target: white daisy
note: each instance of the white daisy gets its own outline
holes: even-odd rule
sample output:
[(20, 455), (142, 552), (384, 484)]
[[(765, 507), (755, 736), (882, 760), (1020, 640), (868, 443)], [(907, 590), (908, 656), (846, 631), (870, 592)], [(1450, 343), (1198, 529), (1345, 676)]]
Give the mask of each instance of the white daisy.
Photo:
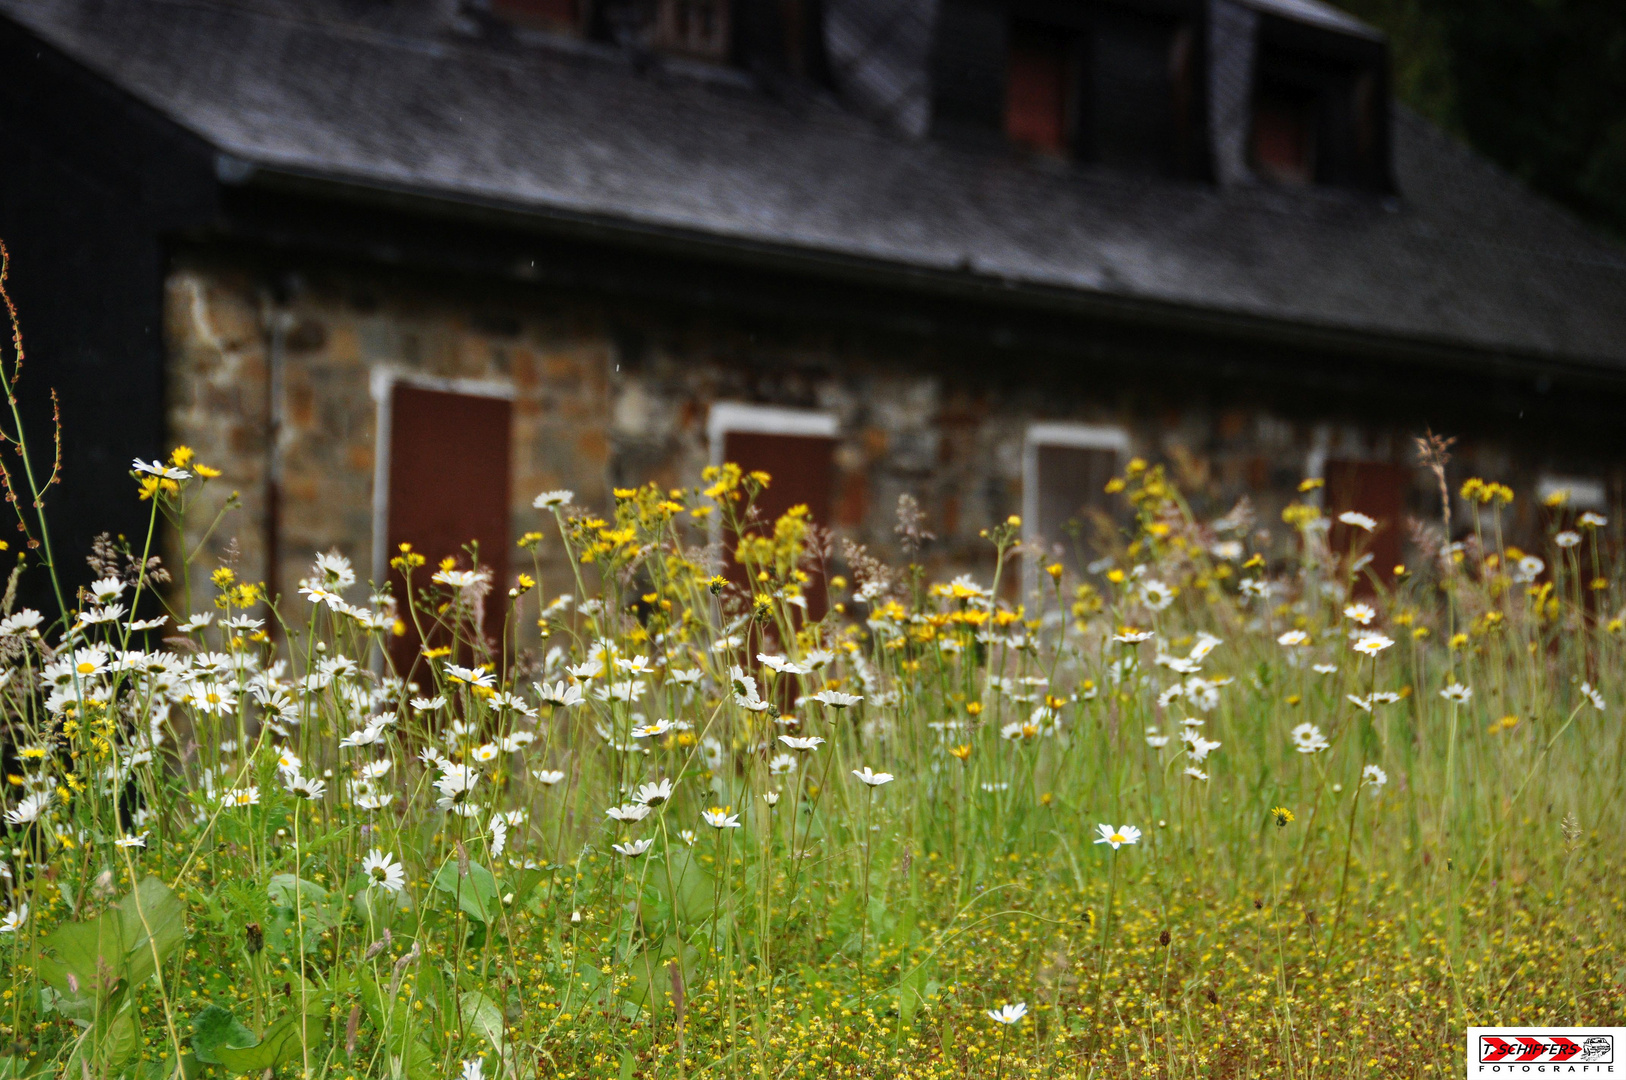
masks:
[(1099, 824), (1098, 829), (1099, 836), (1094, 842), (1098, 844), (1108, 844), (1115, 850), (1124, 844), (1132, 845), (1138, 842), (1142, 834), (1138, 828), (1128, 825), (1120, 826), (1116, 829), (1108, 824)]
[(574, 498), (574, 491), (560, 489), (540, 493), (533, 501), (533, 508), (540, 509), (556, 509), (568, 505)]
[(28, 921), (30, 906), (26, 903), (22, 903), (15, 909), (8, 912), (0, 923), (0, 933), (15, 933)]
[(874, 773), (868, 765), (859, 770), (853, 770), (853, 775), (863, 783), (872, 788), (884, 785), (895, 779), (894, 775), (884, 772)]
[(1006, 1004), (997, 1010), (988, 1010), (987, 1014), (990, 1019), (1003, 1025), (1013, 1025), (1022, 1021), (1027, 1014), (1028, 1010), (1025, 1003)]
[(363, 874), (368, 878), (369, 887), (381, 888), (391, 893), (399, 893), (406, 885), (404, 870), (402, 864), (394, 860), (393, 853), (386, 853), (381, 849), (374, 847), (362, 861)]

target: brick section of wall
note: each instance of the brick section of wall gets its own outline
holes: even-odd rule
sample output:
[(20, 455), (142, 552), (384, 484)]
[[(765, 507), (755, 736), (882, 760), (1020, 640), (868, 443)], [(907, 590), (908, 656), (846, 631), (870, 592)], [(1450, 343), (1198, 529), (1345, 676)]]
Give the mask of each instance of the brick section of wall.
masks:
[[(311, 267), (291, 296), (273, 305), (263, 283), (269, 279), (250, 256), (200, 249), (178, 257), (169, 280), (170, 430), (226, 473), (189, 519), (187, 544), (194, 547), (228, 491), (239, 492), (243, 509), (207, 543), (195, 580), (226, 555), (226, 537), (238, 536), (237, 558), (246, 577), (265, 577), (270, 317), (286, 319), (278, 585), (291, 596), (316, 550), (336, 549), (352, 558), (363, 581), (372, 575), (372, 493), (377, 411), (370, 387), (375, 367), (434, 377), (500, 382), (514, 392), (512, 530), (546, 529), (544, 579), (549, 594), (575, 590), (550, 526), (529, 504), (538, 491), (574, 489), (581, 504), (608, 511), (613, 487), (655, 480), (668, 487), (694, 484), (707, 461), (706, 416), (713, 401), (734, 400), (823, 409), (839, 420), (834, 523), (840, 532), (890, 555), (898, 495), (914, 494), (938, 538), (926, 557), (934, 574), (986, 568), (991, 560), (978, 532), (1021, 510), (1024, 432), (1033, 420), (1075, 420), (1123, 427), (1136, 454), (1167, 463), (1204, 513), (1220, 514), (1244, 492), (1252, 498), (1261, 525), (1281, 530), (1279, 514), (1313, 463), (1330, 457), (1411, 462), (1409, 430), (1272, 412), (1249, 405), (1245, 388), (1231, 401), (1209, 401), (1172, 382), (1060, 373), (1045, 361), (1002, 355), (978, 364), (943, 355), (918, 339), (869, 337), (812, 326), (766, 327), (713, 314), (680, 312), (514, 285), (483, 286), (411, 276)], [(1536, 525), (1535, 466), (1504, 443), (1463, 441), (1453, 476), (1479, 474), (1513, 483), (1520, 494), (1513, 535)], [(1411, 510), (1434, 521), (1439, 502), (1420, 471), (1407, 498)], [(1605, 476), (1617, 502), (1623, 477), (1613, 468)]]

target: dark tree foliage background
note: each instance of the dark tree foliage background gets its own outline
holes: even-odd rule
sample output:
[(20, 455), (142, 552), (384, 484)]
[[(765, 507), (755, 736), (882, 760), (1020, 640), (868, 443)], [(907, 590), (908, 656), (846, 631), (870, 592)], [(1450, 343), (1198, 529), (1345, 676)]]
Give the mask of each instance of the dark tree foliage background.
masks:
[(1535, 188), (1620, 237), (1626, 237), (1626, 0), (1336, 0), (1342, 8), (1384, 30), (1391, 38), (1396, 92), (1400, 100), (1459, 136)]

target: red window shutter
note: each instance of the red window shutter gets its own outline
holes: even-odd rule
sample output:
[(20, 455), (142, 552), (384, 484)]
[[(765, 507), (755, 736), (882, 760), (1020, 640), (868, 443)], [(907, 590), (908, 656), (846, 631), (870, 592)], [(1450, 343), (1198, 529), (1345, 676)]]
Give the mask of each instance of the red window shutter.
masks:
[(1009, 53), (1006, 107), (1006, 132), (1012, 141), (1038, 149), (1059, 153), (1066, 150), (1067, 49), (1065, 40), (1060, 34), (1048, 34), (1035, 30), (1018, 27), (1013, 29)]
[[(813, 522), (827, 529), (832, 521), (834, 438), (733, 431), (724, 434), (724, 460), (739, 465), (744, 472), (760, 471), (770, 474), (770, 485), (755, 499), (760, 521), (747, 531), (771, 536), (774, 521), (795, 505), (807, 505)], [(813, 579), (805, 587), (809, 619), (820, 619), (827, 610), (827, 594), (821, 571), (813, 571)], [(726, 537), (728, 577), (743, 585), (744, 574), (731, 558), (738, 539)]]
[(1255, 100), (1251, 149), (1254, 167), (1267, 179), (1290, 184), (1310, 184), (1314, 178), (1314, 144), (1311, 104), (1283, 95), (1262, 92)]
[[(1327, 511), (1333, 522), (1328, 542), (1334, 554), (1345, 555), (1350, 551), (1352, 542), (1373, 555), (1371, 570), (1383, 581), (1392, 583), (1394, 567), (1403, 560), (1406, 494), (1411, 480), (1410, 471), (1404, 466), (1381, 462), (1338, 460), (1328, 460), (1325, 469)], [(1376, 532), (1369, 535), (1356, 527), (1337, 522), (1337, 516), (1348, 511), (1361, 512), (1379, 523)], [(1369, 591), (1364, 572), (1358, 580), (1356, 588)]]
[(521, 23), (544, 26), (571, 27), (578, 25), (579, 12), (576, 0), (494, 0), (492, 6), (494, 13)]
[[(503, 398), (444, 392), (397, 383), (391, 396), (387, 530), (387, 552), (392, 558), (405, 541), (426, 558), (428, 565), (415, 576), (414, 589), (423, 590), (440, 559), (451, 555), (463, 569), (471, 565), (463, 546), (477, 541), (481, 564), (492, 570), (492, 588), (484, 615), (483, 633), (496, 645), (501, 643), (508, 580), (511, 402)], [(421, 644), (405, 606), (405, 581), (394, 569), (389, 576), (409, 633), (395, 640), (391, 651), (399, 672), (405, 676), (417, 658)]]

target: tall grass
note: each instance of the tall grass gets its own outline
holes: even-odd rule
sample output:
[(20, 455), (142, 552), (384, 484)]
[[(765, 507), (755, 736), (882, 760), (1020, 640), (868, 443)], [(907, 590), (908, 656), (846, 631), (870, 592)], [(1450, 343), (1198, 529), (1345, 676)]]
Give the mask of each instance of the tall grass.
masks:
[[(5, 607), (1, 694), (16, 771), (8, 780), (0, 1076), (200, 1076), (1440, 1076), (1459, 1068), (1468, 1023), (1617, 1023), (1624, 1010), (1620, 580), (1555, 543), (1535, 556), (1504, 547), (1496, 527), (1511, 492), (1475, 480), (1462, 490), (1480, 528), (1456, 546), (1429, 537), (1396, 585), (1364, 564), (1362, 522), (1350, 551), (1333, 551), (1312, 491), (1269, 529), (1239, 510), (1200, 520), (1158, 467), (1135, 461), (1113, 485), (1132, 511), (1116, 557), (1079, 580), (1057, 564), (1021, 597), (1019, 521), (988, 530), (991, 576), (938, 583), (850, 548), (842, 566), (821, 565), (803, 511), (753, 528), (752, 501), (771, 478), (723, 466), (690, 490), (621, 490), (601, 519), (562, 492), (540, 495), (531, 573), (497, 583), (465, 553), (397, 551), (406, 595), (364, 587), (342, 555), (321, 555), (298, 596), (271, 598), (231, 566), (212, 567), (212, 596), (155, 587), (154, 537), (187, 534), (212, 474), (184, 448), (131, 474), (153, 522), (141, 546), (101, 547), (92, 575), (51, 616)], [(408, 671), (393, 671), (386, 646), (409, 626), (427, 644)], [(28, 475), (9, 465), (25, 526), (44, 537)], [(1554, 520), (1583, 539), (1606, 528), (1558, 507)], [(490, 604), (509, 612), (502, 642), (478, 631)], [(542, 580), (545, 551), (574, 567), (568, 580)], [(731, 538), (728, 568), (708, 537)]]

